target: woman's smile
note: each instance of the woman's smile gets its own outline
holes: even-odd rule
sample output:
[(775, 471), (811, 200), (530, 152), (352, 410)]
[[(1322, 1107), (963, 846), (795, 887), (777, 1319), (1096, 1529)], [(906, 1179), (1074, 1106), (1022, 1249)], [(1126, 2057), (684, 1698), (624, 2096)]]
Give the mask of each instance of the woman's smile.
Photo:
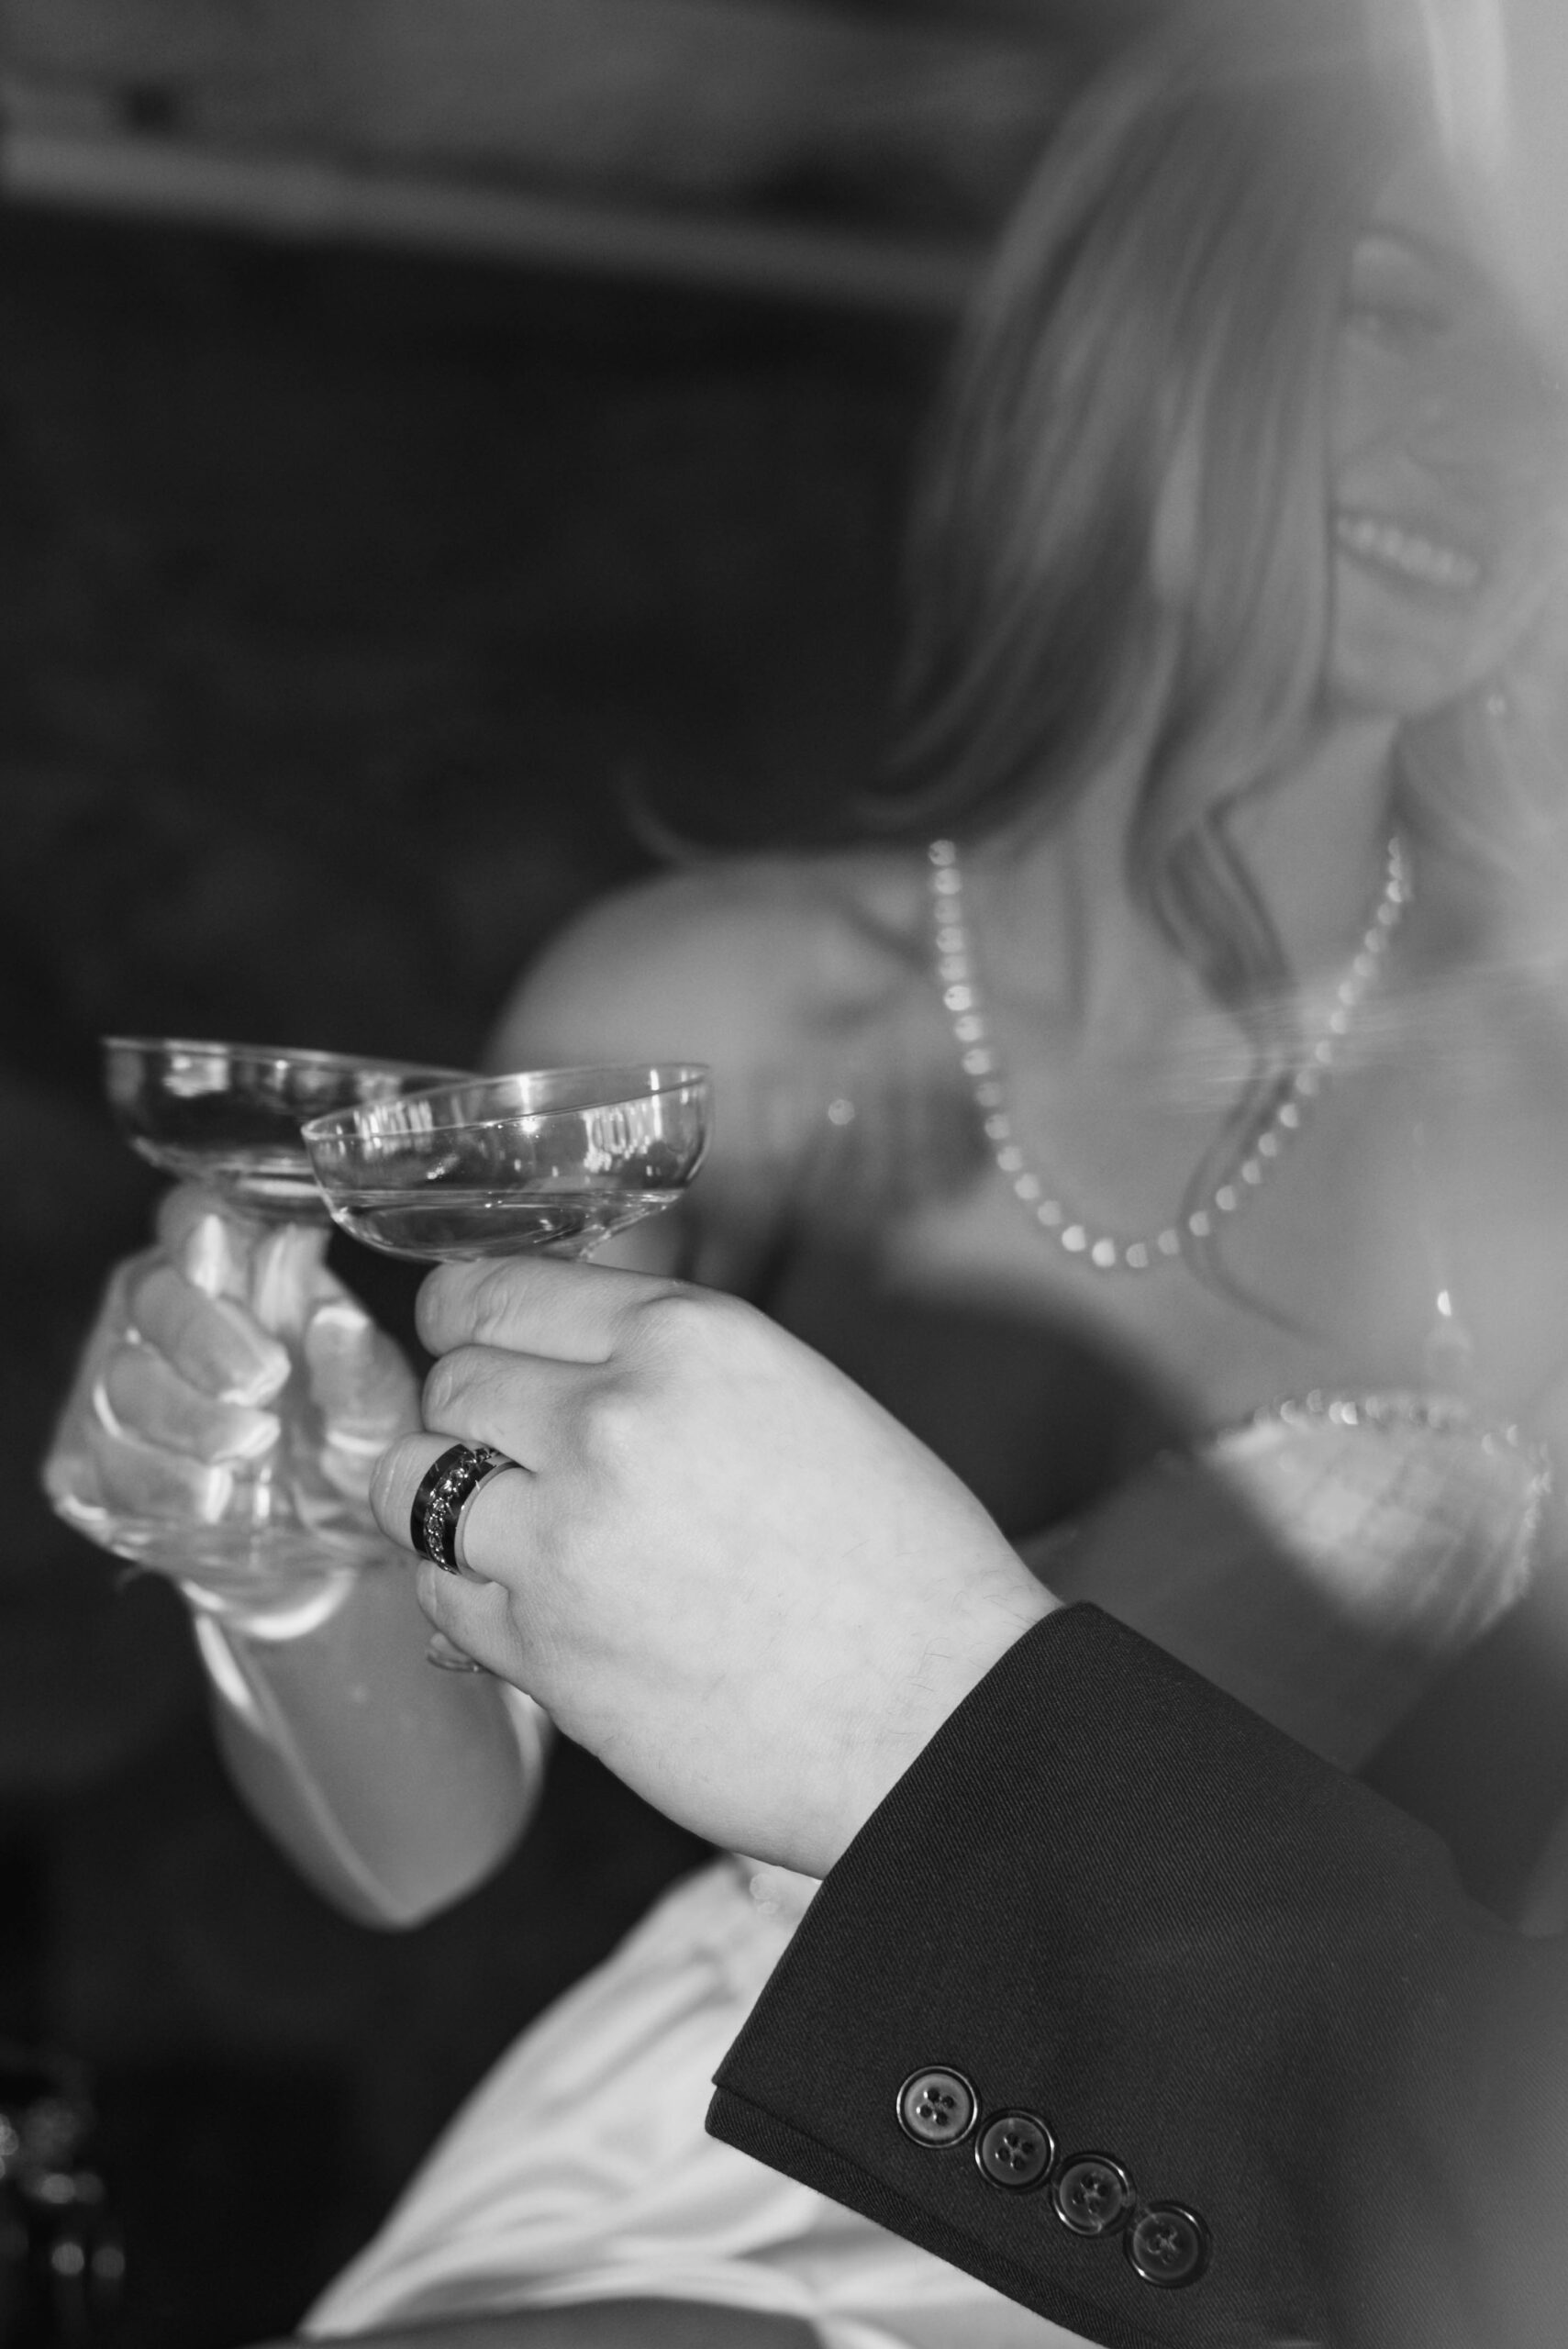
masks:
[(1390, 578), (1397, 584), (1448, 600), (1467, 602), (1484, 584), (1487, 572), (1478, 556), (1429, 525), (1419, 525), (1366, 511), (1340, 509), (1333, 518), (1337, 545), (1354, 560), (1379, 575)]
[(1562, 502), (1562, 420), (1559, 395), (1438, 153), (1418, 150), (1395, 169), (1351, 258), (1344, 295), (1331, 424), (1329, 528), (1335, 564), (1329, 690), (1341, 706), (1401, 720), (1429, 715), (1495, 674), (1533, 617), (1557, 569), (1555, 518)]

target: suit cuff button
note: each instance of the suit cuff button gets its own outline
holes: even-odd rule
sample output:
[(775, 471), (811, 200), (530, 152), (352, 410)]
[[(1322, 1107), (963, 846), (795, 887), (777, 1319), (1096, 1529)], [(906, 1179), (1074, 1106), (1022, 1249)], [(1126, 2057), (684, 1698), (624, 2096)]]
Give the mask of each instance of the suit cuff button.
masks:
[(1154, 2287), (1173, 2288), (1190, 2284), (1200, 2277), (1208, 2262), (1209, 2238), (1203, 2221), (1193, 2212), (1174, 2203), (1150, 2206), (1141, 2212), (1126, 2238), (1126, 2253), (1133, 2270), (1143, 2282)]
[(993, 2184), (1017, 2191), (1039, 2185), (1051, 2165), (1056, 2149), (1050, 2132), (1037, 2115), (1017, 2110), (1000, 2114), (989, 2121), (976, 2141), (976, 2159), (981, 2171)]
[(1133, 2207), (1136, 2198), (1132, 2182), (1121, 2166), (1107, 2156), (1093, 2154), (1072, 2156), (1051, 2189), (1058, 2217), (1073, 2232), (1089, 2238), (1107, 2234), (1119, 2227)]
[(940, 2148), (959, 2143), (969, 2134), (978, 2113), (978, 2099), (971, 2083), (960, 2072), (945, 2067), (928, 2067), (909, 2075), (898, 2091), (896, 2109), (898, 2123), (907, 2136), (921, 2146)]

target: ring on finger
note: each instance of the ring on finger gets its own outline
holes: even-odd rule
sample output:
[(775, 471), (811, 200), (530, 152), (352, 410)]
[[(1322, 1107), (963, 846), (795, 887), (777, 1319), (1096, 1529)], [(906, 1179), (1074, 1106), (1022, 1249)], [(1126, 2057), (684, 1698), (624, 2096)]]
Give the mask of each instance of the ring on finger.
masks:
[(462, 1526), (473, 1499), (484, 1485), (520, 1464), (489, 1445), (470, 1446), (460, 1442), (447, 1447), (431, 1464), (417, 1489), (410, 1511), (410, 1531), (414, 1548), (446, 1573), (473, 1577), (462, 1550)]

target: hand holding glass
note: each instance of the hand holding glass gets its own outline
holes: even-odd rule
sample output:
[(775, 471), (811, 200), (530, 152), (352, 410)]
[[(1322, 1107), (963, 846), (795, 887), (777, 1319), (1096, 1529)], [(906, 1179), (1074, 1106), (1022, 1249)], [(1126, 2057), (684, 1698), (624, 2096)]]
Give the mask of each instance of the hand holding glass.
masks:
[[(706, 1068), (677, 1064), (554, 1070), (464, 1081), (405, 1097), (368, 1102), (314, 1119), (303, 1129), (310, 1161), (332, 1217), (354, 1237), (385, 1252), (426, 1260), (475, 1259), (528, 1250), (580, 1259), (608, 1237), (673, 1203), (697, 1172), (709, 1139), (711, 1090)], [(462, 1652), (438, 1631), (428, 1642), (428, 1660), (450, 1670), (478, 1669)]]
[[(196, 1603), (256, 1609), (326, 1600), (381, 1542), (359, 1493), (334, 1474), (331, 1449), (303, 1353), (313, 1319), (328, 1300), (351, 1312), (322, 1263), (329, 1224), (299, 1130), (302, 1120), (328, 1109), (389, 1099), (454, 1074), (437, 1067), (306, 1050), (169, 1038), (107, 1038), (105, 1042), (107, 1095), (121, 1130), (139, 1153), (169, 1174), (200, 1183), (227, 1212), (191, 1217), (171, 1251), (137, 1259), (117, 1272), (44, 1471), (53, 1505), (71, 1524), (117, 1555), (175, 1574)], [(141, 1320), (158, 1312), (197, 1324), (210, 1357), (221, 1339), (254, 1367), (242, 1393), (226, 1387), (224, 1365), (207, 1363), (196, 1390), (165, 1367)], [(212, 1303), (210, 1318), (189, 1314), (193, 1286)], [(137, 1405), (128, 1426), (115, 1409), (117, 1394)], [(182, 1450), (187, 1420), (201, 1424)]]

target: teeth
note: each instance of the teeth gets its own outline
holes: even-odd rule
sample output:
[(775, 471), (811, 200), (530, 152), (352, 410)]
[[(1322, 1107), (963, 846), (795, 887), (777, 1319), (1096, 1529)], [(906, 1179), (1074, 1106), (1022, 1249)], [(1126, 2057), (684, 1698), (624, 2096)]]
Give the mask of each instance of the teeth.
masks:
[(1350, 551), (1420, 584), (1460, 593), (1473, 589), (1481, 583), (1482, 566), (1473, 557), (1387, 521), (1362, 515), (1339, 515), (1335, 525), (1337, 538)]

